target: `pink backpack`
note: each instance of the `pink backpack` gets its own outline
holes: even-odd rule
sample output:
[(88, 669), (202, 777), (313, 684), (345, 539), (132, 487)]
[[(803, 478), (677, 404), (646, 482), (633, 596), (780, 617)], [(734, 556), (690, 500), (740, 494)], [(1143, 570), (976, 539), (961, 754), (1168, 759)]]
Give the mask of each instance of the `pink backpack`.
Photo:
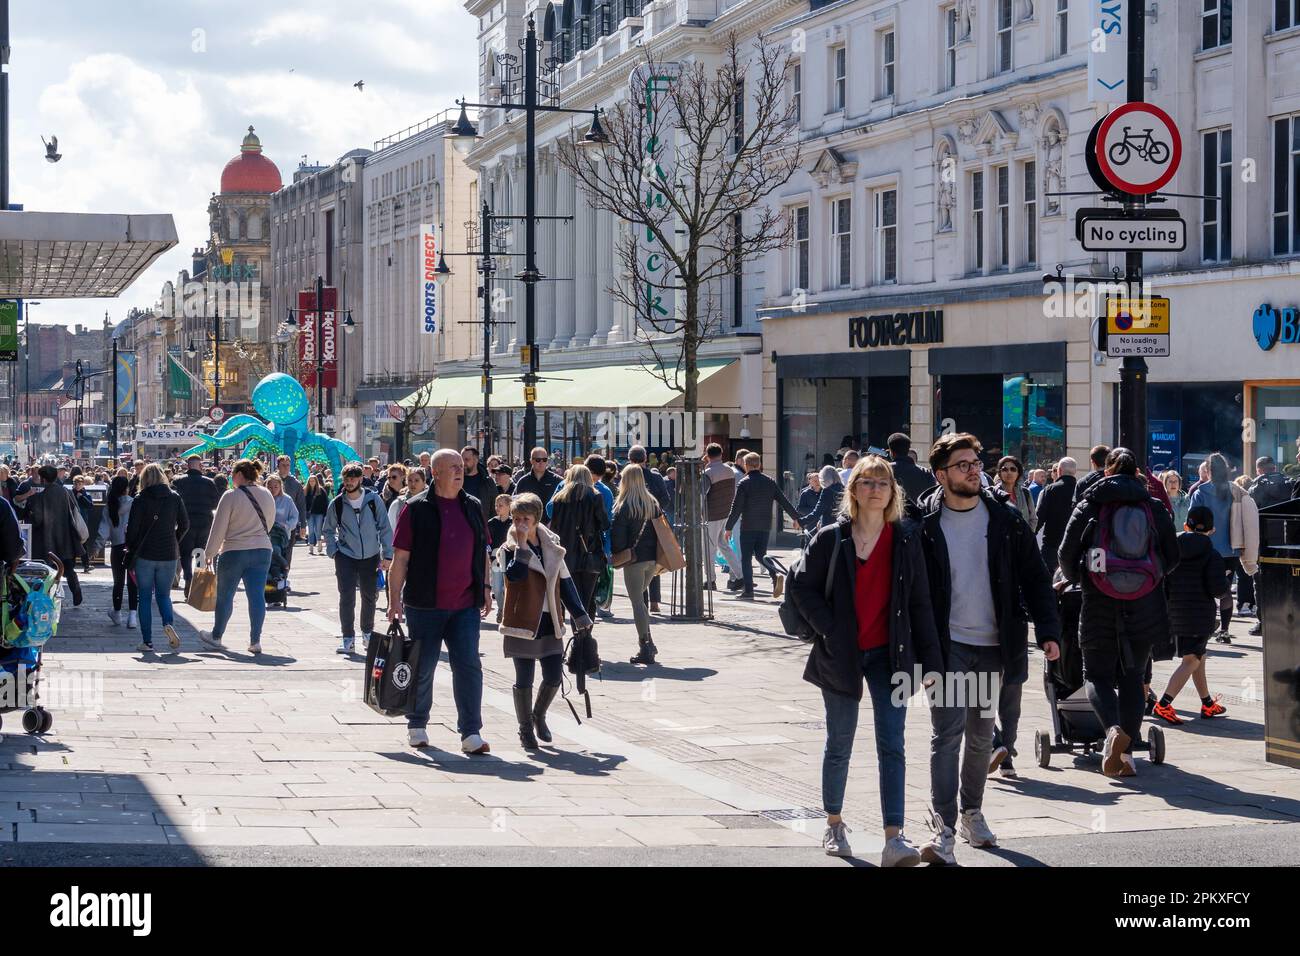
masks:
[(1136, 600), (1152, 592), (1160, 584), (1164, 575), (1156, 550), (1156, 535), (1150, 501), (1136, 502), (1114, 502), (1103, 504), (1098, 522), (1098, 541), (1086, 558), (1089, 577), (1099, 591), (1117, 600)]

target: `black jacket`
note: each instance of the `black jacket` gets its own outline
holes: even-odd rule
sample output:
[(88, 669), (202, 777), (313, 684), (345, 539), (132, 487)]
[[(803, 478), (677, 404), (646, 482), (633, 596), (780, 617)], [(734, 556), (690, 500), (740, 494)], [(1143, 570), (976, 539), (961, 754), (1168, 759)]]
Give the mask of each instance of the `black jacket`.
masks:
[(190, 468), (186, 474), (173, 482), (173, 489), (180, 497), (185, 507), (192, 538), (205, 542), (212, 523), (213, 516), (221, 496), (221, 492), (214, 481), (199, 471)]
[(1038, 524), (1043, 536), (1042, 553), (1046, 566), (1053, 571), (1057, 565), (1057, 554), (1074, 506), (1074, 492), (1077, 482), (1075, 475), (1065, 475), (1045, 487), (1040, 494), (1037, 506)]
[(298, 513), (298, 521), (297, 528), (306, 528), (308, 512), (307, 512), (304, 486), (291, 471), (289, 475), (282, 478), (282, 484), (284, 493), (290, 496), (293, 501)]
[(610, 532), (611, 553), (615, 553), (630, 548), (634, 551), (632, 563), (655, 560), (657, 556), (657, 536), (650, 521), (634, 522), (625, 509), (615, 509)]
[[(993, 601), (998, 624), (1004, 683), (1023, 683), (1028, 677), (1027, 648), (1029, 619), (1034, 622), (1037, 646), (1059, 639), (1060, 627), (1056, 598), (1033, 534), (1017, 509), (998, 499), (989, 489), (981, 489), (979, 505), (988, 509), (988, 562)], [(944, 491), (927, 496), (923, 506), (922, 535), (929, 578), (931, 599), (945, 665), (950, 647), (949, 619), (952, 599), (950, 557), (941, 525)]]
[(1105, 477), (1104, 471), (1100, 469), (1096, 469), (1087, 473), (1083, 478), (1077, 480), (1073, 494), (1073, 503), (1077, 504), (1081, 501), (1084, 494), (1088, 488)]
[(1096, 539), (1096, 525), (1103, 505), (1118, 502), (1149, 502), (1156, 533), (1156, 551), (1165, 575), (1170, 574), (1179, 562), (1179, 547), (1170, 513), (1159, 501), (1151, 497), (1144, 478), (1116, 474), (1094, 482), (1074, 509), (1058, 554), (1060, 569), (1068, 581), (1083, 583), (1083, 601), (1080, 620), (1080, 643), (1084, 648), (1125, 638), (1148, 643), (1168, 633), (1169, 623), (1166, 597), (1161, 587), (1136, 600), (1117, 600), (1097, 590), (1084, 568), (1084, 558)]
[(841, 503), (844, 491), (844, 486), (838, 482), (833, 485), (823, 488), (812, 507), (805, 515), (801, 523), (806, 527), (813, 528), (831, 526), (838, 520), (837, 513)]
[(673, 497), (666, 480), (658, 471), (650, 469), (648, 465), (642, 464), (643, 474), (645, 478), (647, 489), (655, 498), (664, 514), (668, 517), (669, 521), (673, 521), (674, 509)]
[[(409, 554), (407, 572), (402, 595), (403, 603), (411, 607), (429, 609), (435, 608), (438, 569), (440, 556), (441, 514), (432, 496), (411, 502), (403, 512), (410, 526), (413, 547)], [(479, 503), (462, 489), (457, 496), (462, 511), (474, 534), (474, 543), (471, 553), (471, 576), (475, 607), (481, 608), (484, 604), (488, 542), (486, 526)]]
[(1290, 500), (1293, 496), (1293, 486), (1282, 473), (1275, 472), (1257, 477), (1251, 485), (1249, 490), (1249, 494), (1259, 509)]
[(1184, 637), (1207, 637), (1215, 631), (1218, 620), (1218, 600), (1229, 590), (1224, 563), (1208, 536), (1192, 532), (1184, 532), (1177, 535), (1179, 564), (1165, 579), (1165, 589), (1168, 599), (1171, 634)]
[(5, 500), (0, 505), (0, 561), (11, 568), (20, 562), (23, 552), (23, 544), (16, 514), (9, 502)]
[(797, 524), (801, 518), (775, 481), (762, 472), (754, 471), (749, 473), (736, 484), (736, 491), (726, 523), (725, 528), (728, 532), (741, 520), (743, 532), (767, 532), (771, 530), (773, 505), (778, 504)]
[(316, 491), (304, 493), (306, 515), (318, 515), (322, 516), (326, 514), (331, 496), (328, 492), (319, 487)]
[[(858, 571), (849, 521), (840, 522), (841, 547), (834, 569), (830, 565), (836, 525), (821, 529), (810, 543), (801, 569), (790, 577), (788, 587), (792, 601), (817, 632), (804, 673), (804, 679), (821, 688), (861, 700), (863, 680), (855, 601), (855, 584)], [(905, 519), (894, 526), (892, 567), (895, 578), (890, 597), (890, 663), (895, 674), (905, 674), (917, 690), (921, 688), (915, 672), (919, 664), (921, 675), (943, 672), (943, 659), (933, 613), (919, 525)], [(824, 599), (827, 574), (833, 574), (830, 604)]]
[(931, 472), (918, 466), (909, 456), (892, 462), (895, 480), (901, 485), (907, 497), (914, 502), (918, 501), (923, 493), (936, 486), (936, 480)]
[(605, 510), (603, 497), (594, 490), (585, 491), (577, 501), (552, 501), (552, 513), (549, 527), (559, 538), (565, 550), (565, 562), (571, 575), (583, 573), (598, 573), (604, 570), (605, 562), (603, 542), (603, 532), (610, 529), (610, 520)]
[[(498, 493), (497, 486), (486, 473), (484, 465), (480, 462), (475, 475), (465, 474), (463, 486), (466, 493), (479, 500), (482, 507), (485, 523), (495, 515), (495, 499)], [(542, 498), (543, 506), (548, 502), (549, 498)]]
[[(523, 493), (530, 492), (538, 496), (544, 506), (548, 503), (562, 481), (560, 476), (549, 470), (545, 471), (540, 479), (535, 476), (532, 471), (528, 470), (521, 474), (511, 486), (510, 493), (512, 497)], [(550, 523), (543, 512), (543, 523)], [(495, 500), (495, 494), (488, 496)]]
[(125, 538), (126, 551), (137, 559), (156, 561), (177, 560), (180, 555), (179, 543), (191, 526), (181, 497), (164, 484), (149, 486), (133, 500)]
[(65, 563), (82, 554), (82, 545), (74, 525), (73, 512), (77, 507), (73, 493), (60, 483), (56, 482), (48, 485), (42, 485), (43, 489), (27, 500), (26, 517), (32, 526), (32, 555), (35, 560), (46, 561), (47, 555), (51, 553)]

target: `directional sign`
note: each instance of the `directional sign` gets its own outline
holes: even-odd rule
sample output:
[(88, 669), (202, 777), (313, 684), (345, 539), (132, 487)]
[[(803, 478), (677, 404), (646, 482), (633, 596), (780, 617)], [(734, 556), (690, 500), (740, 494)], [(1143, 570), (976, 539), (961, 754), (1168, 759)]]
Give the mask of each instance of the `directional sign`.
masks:
[(1108, 299), (1105, 330), (1106, 352), (1111, 357), (1141, 356), (1154, 357), (1167, 357), (1170, 353), (1170, 315), (1169, 300), (1164, 297), (1150, 297), (1144, 299), (1114, 298)]
[(1164, 187), (1173, 177), (1180, 163), (1182, 148), (1181, 139), (1173, 119), (1161, 109), (1149, 103), (1136, 102), (1125, 104), (1109, 113), (1095, 127), (1095, 136), (1089, 137), (1089, 148), (1097, 169), (1108, 188), (1131, 195), (1148, 195)]
[(1116, 104), (1127, 102), (1128, 4), (1127, 0), (1087, 0), (1090, 10), (1090, 24), (1088, 70), (1088, 101)]
[(1146, 252), (1183, 251), (1186, 247), (1186, 222), (1181, 217), (1150, 219), (1127, 218), (1116, 213), (1103, 217), (1084, 217), (1079, 223), (1079, 237), (1084, 251), (1119, 252), (1139, 251)]

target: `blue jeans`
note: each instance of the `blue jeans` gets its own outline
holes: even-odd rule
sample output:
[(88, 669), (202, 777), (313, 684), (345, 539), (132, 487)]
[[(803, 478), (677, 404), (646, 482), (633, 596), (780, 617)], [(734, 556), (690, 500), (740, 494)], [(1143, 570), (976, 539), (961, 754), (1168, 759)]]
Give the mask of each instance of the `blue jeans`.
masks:
[(242, 579), (248, 596), (250, 625), (250, 643), (259, 643), (265, 615), (265, 587), (269, 571), (272, 553), (271, 549), (253, 549), (249, 550), (223, 551), (217, 559), (217, 598), (213, 639), (220, 641), (232, 615), (234, 596)]
[(479, 609), (474, 607), (456, 611), (414, 608), (408, 606), (405, 610), (410, 638), (421, 641), (418, 672), (412, 709), (407, 714), (409, 729), (426, 728), (432, 706), (434, 673), (445, 642), (452, 672), (453, 695), (457, 710), (457, 728), (462, 740), (482, 729), (481, 705), (483, 683), (479, 649)]
[(157, 561), (140, 558), (136, 562), (134, 567), (139, 597), (139, 622), (143, 643), (152, 644), (152, 605), (155, 597), (158, 605), (162, 626), (174, 624), (174, 615), (170, 592), (177, 565), (176, 560)]
[(323, 540), (321, 533), (325, 516), (324, 514), (313, 514), (308, 516), (308, 534), (309, 546), (314, 547)]
[[(892, 700), (893, 674), (888, 647), (880, 647), (862, 653), (861, 666), (872, 704), (879, 775), (882, 818), (886, 827), (902, 827), (904, 823), (905, 789), (904, 735), (907, 709), (906, 702), (897, 707)], [(841, 814), (859, 711), (859, 700), (823, 689), (826, 718), (827, 740), (822, 767), (822, 788), (824, 808), (828, 816)]]

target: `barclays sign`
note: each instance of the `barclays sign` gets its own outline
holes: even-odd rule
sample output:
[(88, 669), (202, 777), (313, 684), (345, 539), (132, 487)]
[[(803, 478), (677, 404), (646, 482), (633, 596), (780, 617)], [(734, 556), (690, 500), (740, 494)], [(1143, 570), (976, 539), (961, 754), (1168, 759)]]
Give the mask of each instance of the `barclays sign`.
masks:
[(1255, 339), (1260, 348), (1265, 351), (1271, 350), (1277, 344), (1295, 344), (1300, 342), (1300, 310), (1295, 307), (1276, 309), (1268, 304), (1261, 304), (1255, 311), (1252, 318), (1252, 331)]

